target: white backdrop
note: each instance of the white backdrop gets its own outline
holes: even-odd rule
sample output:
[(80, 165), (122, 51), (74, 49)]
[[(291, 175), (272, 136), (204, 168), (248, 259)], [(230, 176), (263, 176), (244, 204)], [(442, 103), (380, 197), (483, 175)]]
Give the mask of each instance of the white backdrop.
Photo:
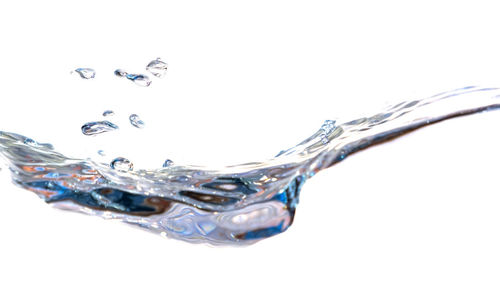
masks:
[[(11, 1), (0, 4), (0, 63), (0, 130), (20, 133), (51, 144), (66, 154), (94, 156), (98, 148), (133, 159), (137, 167), (159, 167), (167, 157), (180, 164), (225, 165), (266, 159), (312, 134), (325, 119), (361, 115), (381, 109), (384, 105), (470, 85), (500, 86), (500, 51), (498, 6), (494, 1), (476, 1), (465, 4), (454, 1), (350, 1), (346, 4), (328, 1), (84, 1)], [(0, 199), (0, 280), (62, 279), (157, 279), (245, 280), (266, 279), (369, 280), (496, 280), (500, 279), (500, 192), (498, 182), (498, 161), (500, 157), (498, 125), (500, 112), (491, 112), (440, 123), (360, 153), (310, 179), (303, 190), (294, 225), (284, 233), (246, 248), (216, 248), (165, 239), (117, 222), (55, 210), (30, 193), (12, 185), (5, 167), (0, 173), (2, 192)], [(112, 75), (117, 67), (140, 72), (151, 59), (160, 56), (170, 64), (166, 79), (154, 80), (150, 88), (139, 88)], [(114, 118), (123, 128), (116, 134), (91, 139), (80, 134), (82, 123), (100, 119), (100, 114), (109, 108), (118, 113)], [(87, 82), (69, 74), (75, 67), (91, 67), (97, 70), (96, 79)], [(146, 122), (146, 129), (140, 131), (127, 125), (127, 115), (137, 112)]]

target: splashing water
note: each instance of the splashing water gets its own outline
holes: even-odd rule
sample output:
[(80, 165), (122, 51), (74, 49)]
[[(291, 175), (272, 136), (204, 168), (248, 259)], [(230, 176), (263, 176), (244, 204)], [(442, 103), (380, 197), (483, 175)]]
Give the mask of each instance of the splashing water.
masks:
[(96, 121), (94, 122), (89, 122), (84, 124), (81, 128), (83, 134), (88, 135), (95, 135), (107, 132), (113, 131), (118, 129), (120, 128), (116, 125), (108, 121)]
[(95, 74), (96, 74), (95, 70), (90, 68), (78, 68), (74, 70), (74, 72), (78, 73), (81, 78), (84, 79), (90, 79), (95, 78)]
[(110, 165), (93, 161), (67, 157), (47, 146), (32, 146), (25, 136), (0, 131), (0, 155), (8, 162), (14, 183), (33, 192), (55, 207), (123, 221), (162, 235), (191, 242), (206, 242), (217, 245), (224, 244), (237, 245), (250, 243), (284, 232), (292, 223), (299, 199), (300, 191), (307, 179), (344, 159), (351, 154), (372, 145), (386, 141), (421, 127), (455, 117), (500, 108), (500, 89), (467, 87), (461, 89), (445, 92), (425, 99), (402, 102), (379, 113), (345, 122), (328, 121), (310, 137), (291, 148), (284, 150), (275, 158), (262, 162), (230, 166), (220, 170), (191, 166), (171, 166), (167, 169), (132, 170), (132, 163), (124, 158), (117, 158)]
[(157, 59), (151, 61), (146, 67), (147, 72), (148, 71), (155, 76), (159, 78), (163, 78), (166, 74), (168, 66), (168, 64), (160, 59), (161, 58), (155, 58)]
[(145, 124), (140, 118), (137, 114), (132, 114), (129, 116), (129, 120), (131, 124), (132, 125), (137, 128), (141, 128), (140, 129), (144, 128)]

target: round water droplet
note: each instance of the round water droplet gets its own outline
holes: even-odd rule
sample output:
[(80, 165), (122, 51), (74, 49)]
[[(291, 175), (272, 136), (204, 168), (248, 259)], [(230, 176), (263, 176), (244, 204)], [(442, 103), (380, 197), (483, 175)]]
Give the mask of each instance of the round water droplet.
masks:
[(127, 74), (125, 77), (130, 80), (134, 82), (137, 85), (141, 86), (146, 87), (150, 86), (151, 82), (150, 78), (148, 76), (141, 74)]
[(125, 71), (121, 69), (116, 69), (114, 72), (115, 75), (121, 77), (125, 77), (128, 73)]
[(74, 72), (78, 73), (82, 79), (90, 79), (94, 78), (96, 73), (94, 69), (90, 68), (78, 68), (74, 70)]
[(145, 124), (140, 118), (137, 114), (131, 114), (129, 117), (130, 122), (134, 127), (139, 128), (144, 128)]
[(104, 151), (105, 150), (98, 150), (98, 152), (97, 153), (101, 156), (105, 156), (106, 155)]
[(105, 116), (112, 116), (114, 115), (114, 111), (110, 110), (105, 110), (107, 111), (104, 111), (102, 115)]
[(164, 167), (164, 168), (172, 166), (174, 163), (172, 160), (168, 159), (163, 163), (162, 167)]
[(146, 66), (146, 70), (148, 71), (155, 76), (160, 78), (165, 77), (168, 66), (168, 64), (160, 59), (161, 58), (156, 58), (158, 59), (153, 60)]
[(121, 157), (117, 157), (110, 163), (110, 167), (115, 170), (123, 172), (132, 171), (133, 169), (133, 163), (129, 160), (125, 158)]
[(106, 132), (117, 130), (119, 127), (116, 125), (108, 121), (98, 121), (94, 122), (89, 122), (85, 124), (81, 127), (82, 133), (86, 135), (94, 135)]

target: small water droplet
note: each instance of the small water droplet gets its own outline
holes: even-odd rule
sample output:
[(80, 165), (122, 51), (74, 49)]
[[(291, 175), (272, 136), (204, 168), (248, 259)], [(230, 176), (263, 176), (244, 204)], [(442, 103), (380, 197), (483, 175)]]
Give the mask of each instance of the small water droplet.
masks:
[(125, 77), (128, 73), (125, 71), (121, 69), (116, 69), (114, 72), (115, 75), (119, 77)]
[(103, 151), (105, 150), (98, 150), (98, 152), (97, 153), (101, 156), (106, 156), (105, 152)]
[(139, 128), (144, 128), (145, 124), (140, 118), (137, 114), (131, 114), (129, 117), (130, 122), (134, 127)]
[(168, 159), (163, 163), (162, 167), (164, 167), (164, 168), (172, 166), (174, 163), (172, 160)]
[(106, 132), (113, 131), (119, 128), (118, 126), (108, 121), (97, 121), (93, 122), (89, 122), (85, 124), (81, 127), (82, 133), (86, 135), (94, 135)]
[(105, 110), (107, 111), (104, 111), (102, 115), (106, 117), (107, 116), (112, 116), (114, 115), (114, 111), (110, 110)]
[(73, 71), (77, 73), (78, 73), (82, 79), (89, 79), (94, 78), (96, 73), (94, 69), (88, 68), (78, 68)]
[(146, 70), (148, 71), (155, 76), (160, 78), (165, 77), (168, 66), (168, 64), (160, 59), (161, 58), (156, 58), (158, 59), (153, 60), (146, 66)]
[(151, 82), (150, 78), (148, 76), (141, 74), (126, 74), (126, 78), (132, 81), (137, 85), (141, 86), (146, 87), (150, 86)]
[(123, 172), (132, 171), (133, 169), (133, 163), (129, 160), (125, 158), (121, 157), (117, 157), (110, 163), (110, 167), (115, 170)]

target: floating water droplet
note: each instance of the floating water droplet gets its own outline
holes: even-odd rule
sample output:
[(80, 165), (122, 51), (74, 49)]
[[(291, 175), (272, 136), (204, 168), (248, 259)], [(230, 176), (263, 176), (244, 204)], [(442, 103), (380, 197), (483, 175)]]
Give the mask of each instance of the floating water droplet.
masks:
[(148, 71), (155, 76), (160, 78), (165, 77), (168, 66), (168, 64), (160, 59), (161, 58), (156, 58), (158, 59), (153, 60), (146, 66), (146, 70)]
[(104, 151), (105, 150), (98, 150), (98, 152), (97, 153), (101, 156), (105, 156), (106, 155)]
[(121, 157), (117, 157), (110, 163), (110, 167), (115, 170), (123, 172), (132, 171), (133, 169), (133, 163), (129, 160), (125, 158)]
[(130, 122), (134, 127), (139, 128), (144, 128), (145, 124), (140, 118), (137, 114), (131, 114), (129, 117)]
[(128, 73), (125, 71), (121, 69), (116, 69), (114, 72), (115, 75), (119, 77), (125, 77)]
[(114, 115), (114, 111), (110, 110), (105, 110), (107, 111), (104, 111), (102, 115), (105, 116), (112, 116)]
[(93, 122), (89, 122), (85, 124), (81, 127), (82, 133), (86, 135), (94, 135), (106, 132), (113, 131), (119, 128), (118, 126), (108, 121), (97, 121)]
[(137, 85), (141, 86), (146, 87), (150, 86), (151, 82), (150, 78), (148, 76), (141, 74), (126, 74), (126, 78), (132, 81)]
[(172, 160), (168, 159), (163, 163), (162, 167), (164, 167), (164, 168), (172, 166), (174, 163)]
[(82, 79), (89, 79), (94, 78), (96, 73), (94, 69), (88, 68), (78, 68), (73, 71), (77, 73), (78, 73)]

